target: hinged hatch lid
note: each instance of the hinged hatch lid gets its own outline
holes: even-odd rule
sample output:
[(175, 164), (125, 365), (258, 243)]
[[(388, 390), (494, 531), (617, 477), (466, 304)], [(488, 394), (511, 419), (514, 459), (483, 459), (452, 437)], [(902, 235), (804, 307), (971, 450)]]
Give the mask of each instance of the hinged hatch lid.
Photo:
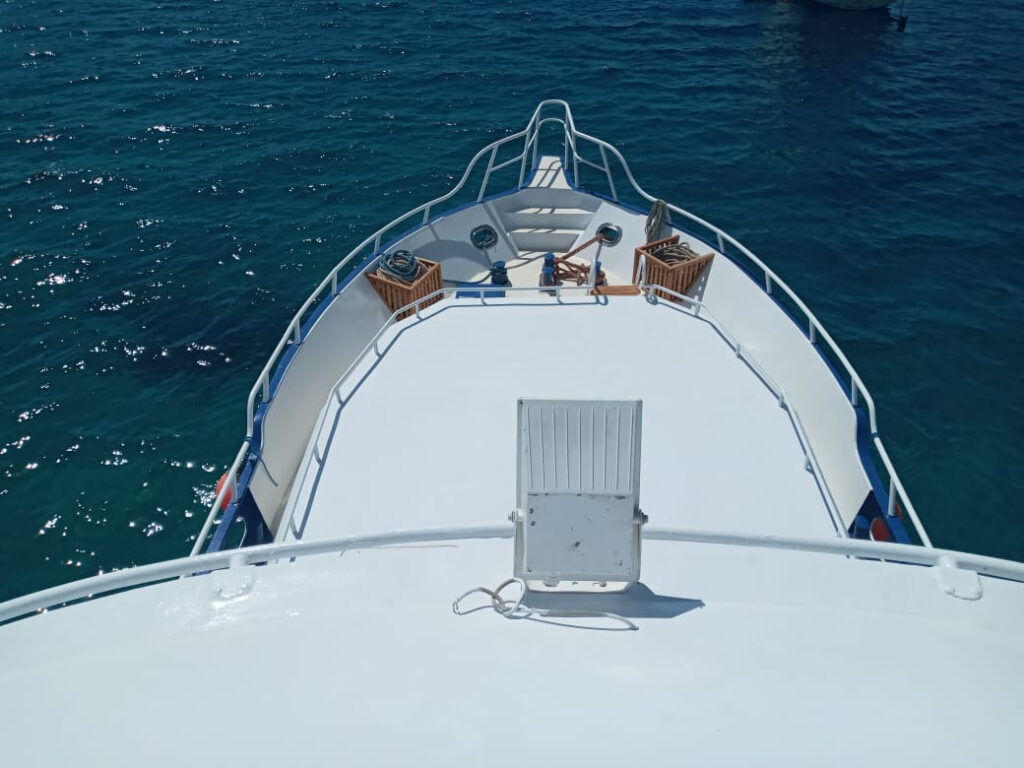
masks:
[(640, 578), (640, 533), (639, 486), (642, 401), (518, 400), (517, 489), (515, 575), (524, 580), (531, 589), (554, 589), (570, 591), (621, 590)]

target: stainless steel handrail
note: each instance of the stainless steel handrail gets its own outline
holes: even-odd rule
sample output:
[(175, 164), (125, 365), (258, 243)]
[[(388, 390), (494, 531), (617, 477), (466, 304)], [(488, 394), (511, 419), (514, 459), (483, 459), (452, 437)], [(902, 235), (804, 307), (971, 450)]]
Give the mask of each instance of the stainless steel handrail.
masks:
[[(764, 291), (770, 295), (776, 287), (801, 311), (808, 326), (807, 337), (813, 345), (820, 336), (825, 345), (838, 361), (849, 380), (849, 400), (855, 408), (860, 398), (864, 400), (873, 445), (889, 478), (889, 489), (887, 515), (893, 517), (896, 495), (900, 498), (922, 544), (931, 548), (932, 543), (878, 435), (877, 416), (874, 400), (860, 376), (831, 336), (808, 307), (786, 283), (752, 252), (725, 231), (686, 210), (667, 203), (669, 210), (715, 234), (718, 242), (718, 251), (724, 255), (726, 243), (730, 244), (762, 272), (764, 283)], [(574, 158), (574, 184), (578, 185), (578, 161), (604, 171), (614, 200), (618, 199), (606, 153), (610, 152), (619, 162), (632, 188), (640, 197), (652, 203), (657, 199), (642, 188), (636, 180), (626, 160), (619, 150), (607, 142), (576, 130), (569, 105), (565, 101), (551, 100), (542, 104), (558, 104), (565, 112), (565, 131), (572, 136), (565, 140), (572, 147)], [(577, 151), (577, 140), (584, 140), (598, 147), (604, 160), (603, 167), (582, 158)]]
[[(236, 568), (296, 558), (402, 544), (475, 539), (505, 539), (513, 537), (513, 526), (493, 525), (410, 530), (318, 540), (277, 543), (186, 557), (107, 573), (79, 580), (0, 603), (0, 622), (9, 621), (71, 602), (111, 592), (168, 580), (194, 576), (226, 568)], [(827, 554), (886, 561), (899, 568), (909, 564), (957, 568), (1011, 581), (1024, 582), (1024, 564), (992, 557), (939, 549), (847, 538), (814, 539), (677, 529), (644, 528), (643, 539)]]
[[(478, 151), (470, 161), (458, 183), (448, 192), (399, 216), (370, 235), (338, 262), (298, 309), (267, 361), (248, 395), (246, 409), (246, 433), (239, 454), (228, 470), (233, 486), (253, 437), (257, 396), (269, 401), (273, 373), (282, 356), (291, 344), (301, 343), (302, 318), (318, 301), (322, 300), (329, 286), (332, 297), (338, 293), (339, 273), (372, 243), (374, 255), (380, 252), (383, 235), (419, 213), (423, 213), (423, 223), (429, 221), (432, 208), (450, 199), (463, 189), (477, 163), (486, 153), (491, 152), (478, 200), (483, 198), (499, 148), (523, 138), (523, 150), (512, 159), (521, 161), (519, 187), (524, 183), (526, 160), (530, 147), (536, 147), (536, 135), (539, 131), (539, 115), (548, 102), (541, 102), (525, 128), (489, 144)], [(218, 494), (192, 550), (192, 556), (201, 551), (225, 496), (223, 492)]]
[[(490, 153), (477, 201), (484, 199), (492, 171), (520, 160), (519, 189), (524, 185), (527, 157), (536, 168), (541, 126), (550, 123), (561, 124), (563, 131), (563, 169), (567, 169), (570, 152), (573, 160), (573, 185), (578, 186), (579, 162), (604, 171), (614, 200), (618, 200), (607, 152), (618, 160), (633, 190), (650, 203), (657, 200), (638, 184), (624, 156), (611, 144), (577, 130), (568, 102), (551, 98), (538, 104), (525, 128), (485, 146), (474, 155), (458, 183), (447, 193), (398, 217), (369, 236), (340, 261), (300, 307), (262, 370), (247, 399), (245, 441), (229, 471), (231, 478), (236, 477), (253, 436), (256, 398), (261, 395), (264, 401), (269, 400), (271, 380), (275, 367), (290, 344), (301, 342), (302, 318), (330, 286), (332, 296), (337, 295), (339, 273), (370, 244), (374, 245), (374, 254), (379, 253), (383, 235), (422, 211), (424, 224), (429, 221), (432, 208), (450, 199), (464, 187), (477, 163), (485, 154)], [(752, 252), (723, 230), (679, 207), (667, 203), (669, 210), (714, 233), (718, 241), (718, 251), (724, 254), (726, 242), (732, 245), (763, 273), (766, 293), (777, 287), (803, 312), (808, 325), (808, 337), (812, 345), (819, 336), (839, 362), (850, 379), (850, 402), (855, 407), (862, 396), (867, 410), (873, 444), (889, 477), (889, 516), (894, 513), (894, 494), (898, 494), (923, 544), (931, 548), (931, 542), (878, 436), (874, 401), (860, 377), (830, 335), (796, 293)], [(193, 556), (200, 552), (224, 497), (223, 491), (217, 498), (192, 551)], [(510, 160), (494, 166), (499, 148), (520, 138), (524, 139), (522, 151)], [(588, 141), (600, 149), (603, 167), (591, 162), (578, 153), (578, 140)], [(563, 117), (541, 117), (545, 107), (559, 107)]]
[[(785, 390), (742, 345), (703, 302), (659, 285), (642, 282), (638, 287), (647, 293), (648, 300), (656, 304), (659, 293), (673, 297), (693, 309), (692, 315), (708, 323), (717, 331), (739, 358), (743, 360), (764, 383), (785, 409), (800, 443), (808, 467), (822, 491), (830, 519), (839, 537), (845, 537), (846, 533), (839, 510), (795, 405), (789, 398)], [(425, 305), (431, 305), (435, 298), (447, 298), (458, 293), (478, 294), (476, 298), (483, 305), (487, 304), (488, 293), (496, 289), (492, 286), (444, 287), (422, 297), (398, 309), (387, 319), (337, 380), (327, 398), (334, 397), (341, 406), (345, 404), (339, 393), (346, 381), (372, 350), (378, 358), (384, 356), (379, 347), (382, 336), (407, 312), (412, 311), (418, 320), (424, 319), (421, 311)], [(561, 303), (562, 293), (589, 295), (594, 288), (595, 275), (592, 271), (589, 283), (579, 286), (534, 287), (530, 286), (505, 286), (500, 289), (506, 293), (520, 293), (546, 297), (553, 293), (555, 300)], [(281, 526), (292, 526), (293, 522), (290, 517)], [(325, 410), (321, 416), (321, 422), (329, 413)], [(313, 458), (322, 463), (314, 450)], [(548, 305), (547, 301), (537, 304), (542, 307)], [(593, 301), (600, 301), (601, 297), (594, 296)], [(313, 432), (320, 428), (319, 423)]]

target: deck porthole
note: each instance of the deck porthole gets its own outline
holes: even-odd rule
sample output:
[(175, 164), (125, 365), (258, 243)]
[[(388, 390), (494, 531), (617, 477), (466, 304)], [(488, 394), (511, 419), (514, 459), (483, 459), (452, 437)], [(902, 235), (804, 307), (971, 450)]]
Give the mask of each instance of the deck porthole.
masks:
[(471, 231), (470, 236), (471, 241), (474, 246), (481, 249), (487, 249), (492, 247), (497, 243), (498, 239), (495, 229), (489, 225), (481, 225), (476, 227)]
[(602, 238), (602, 242), (607, 245), (616, 245), (621, 240), (622, 234), (622, 228), (612, 223), (603, 223), (596, 229), (596, 234)]

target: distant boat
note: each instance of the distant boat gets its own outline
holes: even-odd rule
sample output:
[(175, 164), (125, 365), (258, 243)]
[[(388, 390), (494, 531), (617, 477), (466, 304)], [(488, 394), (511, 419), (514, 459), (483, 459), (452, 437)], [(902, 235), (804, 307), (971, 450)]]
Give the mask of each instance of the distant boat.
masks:
[(836, 8), (848, 10), (872, 10), (885, 8), (893, 2), (893, 0), (815, 0), (816, 2)]

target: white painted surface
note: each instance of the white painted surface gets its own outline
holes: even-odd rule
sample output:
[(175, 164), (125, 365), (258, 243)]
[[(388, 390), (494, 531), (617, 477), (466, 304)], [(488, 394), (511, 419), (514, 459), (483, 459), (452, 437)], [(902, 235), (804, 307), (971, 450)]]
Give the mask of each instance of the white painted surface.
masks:
[(170, 582), (31, 618), (0, 630), (0, 722), (5, 764), (107, 766), (253, 765), (574, 765), (1011, 766), (1019, 763), (1018, 724), (1023, 716), (1024, 591), (1021, 584), (985, 578), (982, 600), (962, 601), (943, 594), (928, 568), (828, 556), (645, 541), (644, 592), (614, 607), (631, 614), (640, 631), (597, 631), (502, 619), (489, 609), (458, 618), (449, 605), (460, 592), (478, 585), (494, 586), (511, 571), (510, 540), (368, 550), (253, 568), (253, 589), (237, 601), (214, 600), (224, 574)]
[(481, 304), (470, 300), (450, 300), (427, 309), (424, 322), (408, 320), (388, 330), (379, 347), (386, 352), (373, 368), (368, 358), (341, 390), (345, 408), (332, 400), (316, 434), (317, 455), (325, 459), (322, 470), (309, 449), (301, 466), (287, 512), (292, 528), (278, 531), (278, 538), (294, 536), (318, 538), (400, 528), (502, 522), (515, 504), (516, 403), (519, 398), (641, 400), (644, 404), (642, 506), (654, 525), (812, 536), (836, 536), (835, 529), (787, 414), (767, 388), (708, 323), (663, 304), (651, 305), (640, 297), (614, 297), (602, 304), (588, 297), (562, 303), (535, 297)]
[(716, 255), (701, 300), (783, 388), (794, 403), (812, 443), (845, 524), (850, 525), (871, 488), (856, 450), (856, 416), (850, 404), (847, 393), (828, 368), (818, 352), (809, 342), (806, 330), (798, 327), (759, 286), (729, 260)]
[(262, 460), (251, 478), (250, 489), (272, 529), (278, 524), (280, 512), (318, 413), (332, 386), (391, 314), (365, 278), (357, 276), (321, 316), (290, 362), (287, 372), (265, 415), (262, 428), (264, 437)]
[(532, 589), (563, 588), (571, 591), (608, 588), (612, 582), (621, 588), (640, 579), (640, 519), (639, 503), (641, 468), (642, 401), (546, 400), (521, 400), (518, 405), (517, 456), (516, 562), (515, 573)]
[[(694, 291), (791, 397), (810, 437), (845, 523), (849, 524), (870, 489), (856, 450), (854, 414), (845, 394), (806, 337), (763, 291), (733, 264), (719, 255)], [(387, 312), (361, 276), (351, 285), (320, 320), (297, 355), (264, 425), (267, 437), (264, 460), (274, 479), (261, 467), (256, 473), (253, 488), (259, 502), (275, 527), (283, 495), (289, 488), (317, 413), (333, 383), (384, 320)], [(442, 272), (453, 279), (476, 277), (489, 258), (509, 258), (513, 285), (535, 285), (540, 260), (518, 266), (502, 218), (504, 210), (522, 211), (532, 195), (561, 195), (567, 207), (587, 197), (570, 189), (532, 188), (456, 213), (414, 233), (398, 244), (442, 262)], [(617, 246), (596, 245), (581, 256), (586, 261), (598, 256), (614, 284), (628, 281), (632, 273), (632, 251), (643, 234), (644, 217), (593, 198), (587, 198), (596, 212), (580, 237), (590, 237), (598, 225), (608, 221), (623, 226), (624, 236)], [(471, 229), (479, 223), (497, 225), (499, 244), (482, 255), (457, 238), (467, 238)], [(601, 347), (624, 356), (622, 361), (638, 359), (628, 355), (634, 341), (607, 328)], [(455, 413), (471, 414), (457, 405), (457, 389), (439, 395)], [(648, 358), (662, 354), (653, 343), (644, 355)], [(485, 346), (493, 342), (475, 335), (473, 343)], [(516, 354), (529, 355), (534, 345), (529, 343)], [(686, 354), (690, 364), (697, 360), (692, 351)], [(565, 350), (567, 345), (554, 341), (554, 348)], [(472, 251), (464, 257), (456, 246)], [(701, 253), (708, 247), (693, 241)], [(665, 350), (679, 347), (671, 341)], [(671, 372), (677, 378), (681, 369)]]

